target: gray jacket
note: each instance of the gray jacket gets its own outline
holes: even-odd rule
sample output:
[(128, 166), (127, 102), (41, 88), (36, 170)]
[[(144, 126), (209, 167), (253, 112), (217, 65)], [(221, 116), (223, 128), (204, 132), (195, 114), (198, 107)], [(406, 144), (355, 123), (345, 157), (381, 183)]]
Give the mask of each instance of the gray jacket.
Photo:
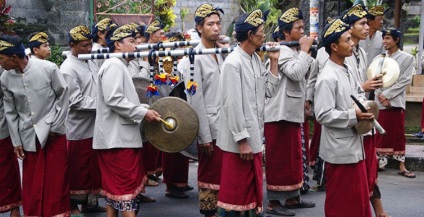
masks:
[(266, 70), (258, 55), (255, 53), (251, 56), (244, 51), (238, 46), (233, 52), (228, 55), (223, 64), (220, 76), (220, 80), (219, 89), (217, 94), (220, 101), (220, 107), (218, 123), (217, 145), (223, 150), (228, 152), (239, 153), (239, 150), (237, 142), (245, 138), (250, 145), (253, 153), (258, 153), (262, 151), (263, 135), (264, 113), (265, 97), (272, 97), (279, 82), (279, 78), (274, 76), (273, 74)]
[(359, 100), (365, 100), (365, 95), (360, 85), (352, 75), (352, 71), (345, 65), (345, 67), (336, 64), (329, 59), (318, 76), (315, 88), (315, 105), (314, 110), (317, 120), (322, 126), (319, 155), (325, 161), (334, 164), (343, 164), (356, 163), (365, 159), (363, 148), (362, 138), (353, 127), (358, 123), (353, 105), (353, 101), (349, 95), (353, 95)]
[[(0, 87), (0, 139), (3, 139), (8, 137), (9, 135), (9, 131), (6, 118), (5, 116), (4, 109), (3, 99), (4, 95)], [(0, 65), (0, 76), (4, 71), (4, 70)]]
[(68, 89), (65, 81), (57, 66), (53, 63), (45, 60), (41, 60), (33, 58), (29, 58), (23, 73), (19, 73), (14, 70), (5, 71), (1, 77), (1, 84), (4, 94), (4, 99), (3, 99), (6, 118), (9, 125), (9, 130), (14, 147), (22, 146), (25, 151), (36, 152), (36, 138), (38, 138), (42, 148), (45, 146), (50, 131), (61, 134), (65, 134), (65, 121), (69, 104), (68, 93)]
[(97, 110), (93, 145), (93, 149), (131, 148), (142, 148), (142, 140), (140, 132), (140, 124), (144, 117), (147, 111), (145, 107), (141, 105), (128, 69), (128, 62), (122, 59), (114, 58), (110, 58), (105, 61), (99, 71), (97, 91)]

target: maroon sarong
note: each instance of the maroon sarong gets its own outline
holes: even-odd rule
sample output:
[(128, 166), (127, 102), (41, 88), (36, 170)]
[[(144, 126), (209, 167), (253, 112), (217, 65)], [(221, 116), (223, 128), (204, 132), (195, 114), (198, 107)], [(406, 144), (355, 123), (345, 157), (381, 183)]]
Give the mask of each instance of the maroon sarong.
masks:
[(146, 180), (146, 175), (145, 177), (142, 161), (142, 154), (140, 148), (115, 148), (111, 149), (97, 150), (100, 170), (102, 179), (102, 187), (101, 194), (112, 200), (119, 201), (125, 201), (134, 199), (138, 194), (144, 192), (144, 184)]
[(315, 119), (314, 121), (314, 130), (310, 146), (310, 161), (316, 161), (316, 160), (318, 156), (320, 143), (321, 133), (321, 124), (319, 124)]
[(424, 129), (424, 99), (423, 97), (422, 107), (421, 122), (421, 129)]
[(364, 136), (364, 144), (365, 158), (365, 162), (368, 180), (368, 184), (370, 196), (372, 195), (377, 179), (378, 174), (377, 167), (378, 169), (378, 164), (375, 145), (375, 136)]
[(66, 140), (65, 135), (57, 135), (55, 139), (48, 142), (42, 150), (37, 138), (36, 147), (36, 152), (25, 152), (25, 158), (23, 161), (23, 176), (22, 199), (23, 211), (25, 216), (70, 216), (70, 203), (68, 171)]
[(388, 155), (404, 155), (405, 153), (406, 140), (405, 133), (405, 111), (400, 108), (391, 108), (393, 109), (380, 110), (379, 113), (378, 121), (383, 128), (385, 129), (386, 133), (385, 135), (380, 135), (377, 131), (376, 136), (376, 144), (377, 152), (381, 154)]
[(304, 135), (305, 146), (306, 162), (303, 162), (307, 165), (309, 165), (310, 159), (310, 146), (309, 142), (310, 138), (310, 123), (309, 119), (306, 119), (303, 125), (303, 129)]
[(152, 175), (156, 173), (157, 172), (162, 171), (160, 160), (161, 160), (161, 152), (156, 148), (149, 142), (144, 142), (143, 145), (143, 159), (145, 170), (147, 174), (148, 175)]
[(171, 184), (175, 186), (182, 187), (187, 186), (188, 181), (189, 165), (189, 159), (181, 154), (179, 153), (169, 153), (163, 152), (162, 158), (163, 160), (163, 182), (169, 185)]
[(76, 195), (95, 194), (99, 193), (101, 186), (101, 178), (100, 171), (98, 163), (97, 155), (97, 151), (92, 148), (92, 137), (87, 139), (77, 140), (67, 140), (68, 150), (68, 158), (69, 166), (68, 166), (70, 185), (70, 195)]
[(8, 211), (13, 208), (20, 206), (22, 204), (21, 193), (21, 184), (19, 170), (19, 166), (17, 158), (14, 152), (14, 149), (10, 137), (5, 138), (0, 140), (0, 202), (0, 212), (4, 212)]
[(353, 164), (331, 164), (326, 162), (325, 166), (326, 184), (325, 217), (371, 217), (370, 200), (368, 189), (366, 169), (364, 160)]
[(277, 122), (265, 123), (265, 157), (266, 165), (265, 169), (266, 173), (267, 189), (274, 191), (292, 191), (301, 188), (303, 181), (302, 154), (300, 124), (286, 121), (281, 121)]
[(221, 175), (222, 163), (222, 159), (223, 151), (218, 147), (214, 140), (213, 145), (213, 149), (212, 156), (209, 156), (201, 152), (198, 153), (199, 162), (198, 171), (198, 184), (199, 188), (204, 188), (214, 190), (219, 190)]
[(241, 211), (246, 211), (256, 209), (262, 210), (263, 192), (262, 188), (263, 184), (262, 157), (262, 153), (254, 154), (253, 160), (247, 161), (240, 158), (240, 154), (223, 151), (220, 189), (218, 195), (218, 204), (217, 206), (226, 210)]

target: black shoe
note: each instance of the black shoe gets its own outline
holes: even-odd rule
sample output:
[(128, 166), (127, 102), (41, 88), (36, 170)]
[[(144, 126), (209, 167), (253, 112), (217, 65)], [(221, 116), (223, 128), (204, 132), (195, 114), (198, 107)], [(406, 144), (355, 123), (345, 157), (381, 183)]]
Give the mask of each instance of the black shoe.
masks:
[(184, 199), (189, 198), (189, 196), (183, 192), (181, 191), (176, 190), (172, 190), (168, 192), (164, 195), (167, 197), (178, 199)]

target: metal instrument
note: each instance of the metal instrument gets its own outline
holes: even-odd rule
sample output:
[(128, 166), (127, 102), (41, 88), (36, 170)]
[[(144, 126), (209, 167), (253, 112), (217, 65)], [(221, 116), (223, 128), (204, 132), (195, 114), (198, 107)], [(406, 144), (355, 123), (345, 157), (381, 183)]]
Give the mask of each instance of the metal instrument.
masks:
[[(379, 110), (377, 103), (374, 101), (366, 101), (362, 103), (357, 100), (352, 94), (351, 97), (354, 101), (356, 105), (361, 111), (365, 113), (369, 112), (374, 114), (374, 119), (370, 121), (360, 121), (355, 127), (358, 133), (361, 134), (365, 134), (369, 132), (374, 126), (378, 132), (383, 135), (387, 133), (385, 131), (382, 127), (377, 121), (376, 119), (378, 118)], [(370, 107), (370, 111), (366, 111), (368, 107)]]
[(368, 68), (367, 71), (367, 75), (368, 79), (374, 78), (376, 76), (380, 74), (383, 74), (382, 79), (383, 84), (382, 87), (389, 87), (393, 85), (397, 80), (399, 77), (400, 73), (400, 69), (398, 63), (392, 58), (380, 55), (378, 58), (375, 58)]
[[(140, 77), (134, 77), (133, 80), (134, 85), (140, 101), (140, 103), (149, 104), (151, 98), (148, 98), (146, 95), (146, 90), (150, 83), (150, 80), (146, 78)], [(154, 100), (153, 97), (152, 100)]]
[(149, 122), (143, 121), (143, 128), (147, 138), (155, 147), (164, 152), (173, 153), (179, 152), (184, 150), (194, 142), (197, 136), (199, 128), (199, 120), (196, 113), (184, 100), (174, 97), (166, 97), (160, 99), (151, 105), (150, 109), (157, 111), (161, 116), (162, 119), (173, 126), (167, 126), (161, 122)]

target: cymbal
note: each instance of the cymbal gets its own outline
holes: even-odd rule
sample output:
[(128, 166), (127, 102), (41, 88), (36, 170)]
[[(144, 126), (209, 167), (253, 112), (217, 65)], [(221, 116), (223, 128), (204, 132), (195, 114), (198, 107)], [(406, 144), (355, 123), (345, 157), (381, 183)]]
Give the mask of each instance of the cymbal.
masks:
[(161, 116), (161, 118), (172, 125), (174, 127), (167, 127), (161, 122), (151, 122), (143, 121), (143, 127), (147, 138), (153, 146), (164, 152), (173, 153), (179, 152), (184, 150), (191, 145), (196, 138), (199, 130), (199, 120), (196, 112), (192, 109), (188, 103), (181, 99), (176, 97), (164, 97), (153, 103), (149, 109), (157, 111)]
[[(382, 87), (389, 87), (393, 85), (397, 80), (399, 77), (400, 69), (398, 63), (392, 58), (385, 56), (387, 57), (380, 57), (374, 59), (372, 63), (370, 65), (367, 70), (367, 75), (368, 79), (370, 79), (382, 73), (385, 74), (382, 76), (382, 80), (383, 84)], [(384, 61), (380, 72), (379, 68), (381, 63), (379, 62), (384, 58)]]
[[(371, 121), (360, 121), (355, 127), (355, 128), (359, 134), (365, 134), (372, 130), (374, 126), (373, 125)], [(370, 108), (369, 112), (374, 114), (374, 119), (378, 120), (379, 111), (378, 104), (374, 101), (364, 101), (366, 102), (361, 102), (364, 106), (366, 108), (370, 107)], [(355, 103), (354, 107), (357, 107)]]
[(146, 91), (148, 86), (149, 86), (150, 82), (150, 80), (146, 78), (140, 77), (134, 77), (133, 80), (134, 85), (140, 101), (140, 103), (149, 104), (149, 99), (146, 95)]

